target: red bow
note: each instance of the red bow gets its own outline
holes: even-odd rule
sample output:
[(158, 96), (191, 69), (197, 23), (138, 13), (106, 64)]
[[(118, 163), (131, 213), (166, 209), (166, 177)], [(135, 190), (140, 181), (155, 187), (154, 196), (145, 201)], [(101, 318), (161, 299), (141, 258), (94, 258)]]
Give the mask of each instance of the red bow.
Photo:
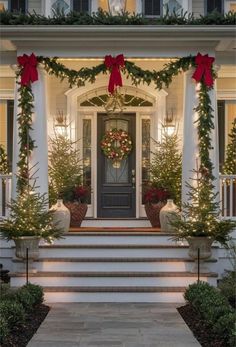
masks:
[(122, 86), (122, 79), (120, 71), (120, 67), (123, 67), (125, 63), (123, 54), (120, 54), (115, 57), (113, 57), (110, 55), (105, 56), (105, 60), (104, 62), (107, 68), (111, 69), (111, 71), (108, 88), (109, 93), (113, 94), (116, 86)]
[(20, 66), (21, 65), (22, 66), (21, 79), (21, 85), (27, 86), (30, 82), (34, 82), (38, 80), (37, 63), (37, 59), (33, 52), (30, 56), (29, 56), (25, 54), (23, 56), (19, 56), (17, 59)]
[(212, 73), (211, 71), (212, 65), (215, 59), (214, 57), (209, 57), (208, 54), (207, 54), (203, 56), (199, 52), (195, 58), (195, 62), (197, 65), (196, 69), (192, 77), (198, 82), (204, 77), (204, 79), (205, 85), (210, 87), (212, 86), (214, 81), (213, 80)]

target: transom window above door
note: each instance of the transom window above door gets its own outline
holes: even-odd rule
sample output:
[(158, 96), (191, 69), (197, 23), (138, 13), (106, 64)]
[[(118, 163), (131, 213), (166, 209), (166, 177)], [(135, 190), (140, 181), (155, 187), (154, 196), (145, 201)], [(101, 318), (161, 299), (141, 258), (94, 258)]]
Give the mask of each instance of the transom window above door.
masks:
[[(127, 107), (152, 107), (153, 105), (153, 99), (149, 96), (140, 92), (135, 90), (132, 92), (128, 90), (127, 92), (124, 88), (121, 88), (120, 92), (122, 105), (124, 108)], [(106, 88), (102, 88), (99, 90), (93, 91), (86, 94), (82, 97), (82, 100), (80, 97), (80, 102), (79, 106), (86, 107), (105, 107), (107, 104), (109, 100), (109, 96), (107, 93)]]

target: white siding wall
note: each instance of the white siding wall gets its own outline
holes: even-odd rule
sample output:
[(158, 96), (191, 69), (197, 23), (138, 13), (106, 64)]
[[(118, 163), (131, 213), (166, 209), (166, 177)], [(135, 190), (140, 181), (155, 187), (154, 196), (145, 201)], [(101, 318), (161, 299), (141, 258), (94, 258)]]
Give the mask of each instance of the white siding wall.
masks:
[(194, 13), (195, 17), (198, 17), (200, 15), (204, 15), (204, 2), (206, 1), (202, 0), (192, 0), (192, 12)]

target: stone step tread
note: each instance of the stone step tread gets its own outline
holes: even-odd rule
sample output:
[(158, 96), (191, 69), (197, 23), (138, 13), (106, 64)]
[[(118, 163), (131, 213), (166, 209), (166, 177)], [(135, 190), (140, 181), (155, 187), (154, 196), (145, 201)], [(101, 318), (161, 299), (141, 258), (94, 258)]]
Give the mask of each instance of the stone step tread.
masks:
[(44, 292), (85, 292), (90, 293), (107, 292), (130, 293), (128, 292), (134, 293), (138, 293), (143, 292), (141, 293), (162, 292), (174, 292), (172, 293), (181, 292), (185, 292), (186, 288), (181, 286), (175, 287), (154, 287), (156, 286), (149, 287), (145, 286), (141, 287), (133, 286), (126, 286), (122, 287), (114, 286), (98, 286), (94, 287), (82, 286), (70, 286), (54, 287), (46, 286), (42, 288), (44, 288)]
[[(122, 271), (118, 272), (114, 271), (81, 271), (77, 272), (77, 271), (39, 271), (35, 273), (30, 273), (30, 277), (196, 277), (198, 274), (186, 271), (178, 272), (171, 272), (165, 271), (161, 272), (139, 271)], [(201, 273), (201, 276), (208, 277), (218, 277), (218, 274), (213, 272), (209, 272), (207, 273)], [(24, 277), (25, 273), (16, 272), (18, 273), (11, 273), (10, 276), (13, 277)]]
[[(97, 258), (97, 257), (92, 258), (92, 257), (87, 258), (69, 257), (71, 258), (66, 257), (56, 258), (41, 257), (39, 258), (34, 260), (34, 262), (66, 262), (70, 263), (71, 262), (82, 263), (87, 262), (92, 263), (94, 262), (99, 263), (103, 262), (110, 263), (108, 262), (115, 263), (121, 263), (125, 262), (123, 263), (129, 262), (127, 263), (140, 262), (138, 263), (145, 262), (178, 262), (189, 262), (193, 263), (195, 261), (189, 258), (168, 258), (162, 257), (160, 258), (156, 257), (144, 258), (140, 257), (138, 258), (116, 257)], [(213, 263), (217, 262), (217, 259), (213, 258), (204, 261)], [(12, 262), (22, 262), (22, 260), (18, 258), (14, 258)]]
[[(43, 249), (43, 248), (48, 249), (63, 249), (67, 248), (71, 249), (75, 248), (76, 249), (126, 249), (155, 249), (186, 249), (190, 247), (187, 245), (179, 245), (161, 244), (157, 245), (149, 244), (142, 245), (138, 244), (77, 244), (67, 244), (61, 245), (53, 244), (51, 245), (40, 245), (39, 247)], [(218, 246), (212, 246), (212, 248), (218, 248)]]

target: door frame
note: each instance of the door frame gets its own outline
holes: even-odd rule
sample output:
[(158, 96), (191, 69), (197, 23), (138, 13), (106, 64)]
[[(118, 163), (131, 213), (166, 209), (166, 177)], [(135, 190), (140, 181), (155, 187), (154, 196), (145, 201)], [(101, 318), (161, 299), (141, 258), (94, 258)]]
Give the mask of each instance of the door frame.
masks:
[[(97, 218), (97, 137), (97, 113), (104, 113), (104, 107), (83, 107), (79, 106), (78, 100), (88, 93), (88, 91), (94, 91), (107, 85), (103, 81), (105, 77), (101, 77), (102, 81), (96, 81), (96, 89), (93, 85), (79, 88), (75, 87), (64, 93), (67, 98), (67, 112), (69, 127), (69, 136), (74, 141), (79, 140), (78, 149), (80, 149), (80, 153), (82, 153), (82, 125), (83, 119), (91, 119), (91, 138), (92, 142), (91, 144), (93, 149), (91, 155), (92, 168), (91, 179), (92, 188), (91, 205), (88, 206), (88, 211), (86, 216), (90, 218)], [(147, 94), (153, 98), (153, 107), (125, 107), (125, 113), (136, 113), (136, 218), (146, 217), (141, 198), (141, 145), (140, 141), (141, 135), (141, 118), (150, 118), (151, 122), (151, 137), (157, 140), (161, 138), (161, 129), (166, 113), (166, 98), (168, 94), (164, 89), (157, 91), (154, 86), (146, 86), (144, 90), (138, 87), (137, 89)], [(127, 92), (132, 92), (133, 87), (131, 84), (127, 86)], [(128, 81), (127, 83), (132, 83)]]

